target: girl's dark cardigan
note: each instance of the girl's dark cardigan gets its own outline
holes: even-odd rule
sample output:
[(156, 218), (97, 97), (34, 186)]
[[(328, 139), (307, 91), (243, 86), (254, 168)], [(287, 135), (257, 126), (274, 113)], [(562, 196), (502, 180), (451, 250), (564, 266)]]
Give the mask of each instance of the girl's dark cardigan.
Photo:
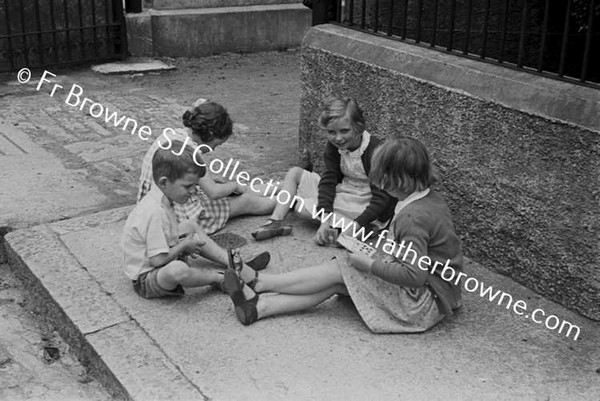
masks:
[[(333, 206), (337, 184), (341, 182), (343, 177), (340, 167), (341, 156), (338, 149), (328, 141), (325, 149), (324, 158), (325, 170), (321, 177), (318, 188), (318, 208), (323, 208), (326, 213), (333, 212)], [(372, 196), (369, 204), (366, 208), (355, 220), (360, 226), (365, 226), (374, 220), (385, 221), (389, 220), (393, 215), (397, 200), (389, 195), (384, 191), (370, 184)], [(371, 164), (371, 157), (376, 147), (380, 144), (380, 140), (371, 135), (369, 144), (366, 149), (361, 158), (366, 174), (369, 175)]]

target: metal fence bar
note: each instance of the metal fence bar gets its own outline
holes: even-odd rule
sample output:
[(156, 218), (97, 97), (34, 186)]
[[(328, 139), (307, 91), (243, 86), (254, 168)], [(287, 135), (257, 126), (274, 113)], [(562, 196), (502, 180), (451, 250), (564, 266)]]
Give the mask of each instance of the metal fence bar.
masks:
[[(25, 18), (25, 10), (23, 2), (23, 0), (19, 0), (21, 19), (21, 29), (22, 33), (26, 33)], [(26, 65), (28, 66), (30, 65), (29, 54), (29, 50), (27, 47), (27, 43), (26, 36), (22, 36), (23, 40), (23, 52)]]
[(70, 35), (69, 23), (68, 10), (67, 0), (63, 0), (63, 7), (66, 35), (66, 47), (69, 60), (72, 60), (71, 46), (69, 46), (71, 36)]
[(354, 18), (354, 0), (348, 0), (349, 12), (349, 16), (350, 24), (353, 24)]
[(563, 34), (561, 49), (560, 61), (559, 66), (559, 76), (563, 77), (566, 62), (566, 58), (568, 39), (570, 17), (571, 9), (571, 0), (567, 0), (567, 7), (565, 15), (565, 20)]
[(472, 0), (467, 0), (467, 14), (466, 29), (465, 42), (463, 52), (464, 55), (468, 55), (469, 51), (469, 44), (471, 29), (472, 7)]
[(393, 7), (394, 3), (393, 1), (389, 1), (389, 8), (390, 6), (388, 17), (388, 21), (387, 34), (388, 36), (392, 36), (393, 32)]
[(433, 22), (433, 29), (431, 41), (430, 47), (436, 47), (437, 35), (438, 12), (439, 1), (440, 0), (436, 0), (434, 1)]
[(8, 36), (7, 41), (9, 57), (9, 61), (11, 70), (15, 69), (14, 60), (14, 56), (12, 44), (11, 30), (10, 21), (9, 9), (8, 4), (8, 0), (4, 0), (5, 7), (5, 11), (6, 31)]
[(505, 0), (505, 4), (503, 16), (502, 27), (501, 41), (499, 57), (498, 58), (498, 62), (503, 62), (504, 58), (505, 51), (505, 47), (507, 32), (508, 17), (510, 5), (510, 0)]
[(119, 17), (115, 20), (119, 22), (120, 42), (120, 46), (121, 44), (119, 55), (122, 59), (126, 57), (127, 53), (127, 39), (125, 19), (124, 10), (121, 2), (119, 8)]
[(84, 30), (82, 27), (84, 26), (83, 19), (83, 14), (81, 0), (78, 0), (78, 6), (79, 26), (80, 26), (79, 33), (80, 40), (81, 54), (82, 58), (86, 57), (85, 47), (85, 43)]
[(539, 52), (537, 71), (542, 73), (543, 67), (544, 54), (545, 50), (548, 33), (549, 13), (550, 4), (550, 0), (545, 0), (545, 5), (543, 21), (542, 26), (542, 34), (540, 47)]
[(374, 24), (373, 28), (374, 32), (378, 32), (379, 28), (378, 26), (379, 10), (379, 0), (375, 0), (374, 15)]
[(585, 82), (587, 77), (589, 59), (591, 47), (593, 27), (595, 8), (595, 0), (590, 0), (589, 11), (589, 16), (587, 26), (586, 42), (585, 43), (584, 52), (580, 82)]
[[(407, 28), (408, 8), (408, 1), (410, 0), (404, 0), (403, 12), (402, 21), (402, 39), (406, 39), (407, 33)], [(390, 1), (390, 15), (392, 12), (392, 7), (393, 1)]]
[(490, 13), (490, 1), (492, 0), (487, 0), (485, 8), (485, 15), (483, 25), (483, 35), (481, 48), (480, 55), (481, 58), (486, 58), (486, 52), (487, 44), (488, 32)]
[(528, 0), (524, 0), (524, 6), (522, 12), (521, 27), (520, 31), (519, 44), (517, 62), (517, 67), (523, 67), (523, 59), (525, 52), (524, 46), (525, 46), (526, 29), (529, 16), (528, 17), (529, 4)]
[(42, 29), (41, 28), (41, 22), (39, 4), (39, 0), (34, 0), (34, 7), (36, 15), (36, 25), (38, 32), (37, 38), (38, 42), (38, 51), (40, 63), (43, 65), (44, 63), (44, 48), (43, 44), (42, 35), (43, 34), (39, 33)]
[(453, 48), (454, 32), (455, 22), (456, 4), (456, 0), (451, 0), (450, 9), (450, 23), (449, 32), (448, 43), (446, 49), (447, 51), (451, 51)]
[(418, 4), (417, 25), (417, 29), (415, 42), (420, 44), (421, 38), (421, 28), (422, 16), (423, 4), (423, 0), (418, 0)]
[(110, 1), (105, 1), (104, 3), (105, 19), (106, 25), (107, 23), (106, 29), (105, 36), (106, 34), (106, 39), (105, 54), (108, 55), (110, 54), (110, 46), (109, 48), (110, 40), (110, 35), (111, 29), (108, 24), (111, 22), (111, 14)]
[(362, 29), (364, 29), (366, 25), (366, 0), (361, 0), (361, 23), (360, 25)]
[(51, 21), (50, 22), (52, 30), (52, 44), (54, 51), (54, 62), (57, 63), (59, 62), (58, 53), (57, 29), (56, 24), (54, 8), (54, 0), (50, 0), (49, 6), (50, 12), (50, 17)]
[(91, 2), (91, 7), (92, 25), (94, 26), (93, 30), (93, 34), (94, 52), (97, 58), (99, 56), (98, 49), (97, 35), (96, 22), (96, 9), (95, 0), (90, 0)]

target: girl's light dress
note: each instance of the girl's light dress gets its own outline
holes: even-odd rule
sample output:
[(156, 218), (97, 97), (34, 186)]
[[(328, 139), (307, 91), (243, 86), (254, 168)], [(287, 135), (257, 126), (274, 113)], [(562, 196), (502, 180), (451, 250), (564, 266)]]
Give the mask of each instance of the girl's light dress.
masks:
[[(339, 260), (339, 266), (350, 296), (363, 320), (370, 330), (376, 333), (405, 333), (422, 332), (432, 327), (445, 317), (438, 307), (434, 293), (428, 285), (418, 288), (409, 288), (388, 282), (370, 273), (365, 273), (356, 269), (343, 260)], [(393, 235), (397, 218), (401, 209), (409, 203), (426, 195), (429, 191), (427, 191), (405, 203), (399, 202), (386, 239), (396, 242), (397, 240)], [(395, 257), (378, 249), (378, 256), (384, 255), (383, 262), (391, 262)]]
[[(364, 130), (360, 147), (354, 151), (342, 150), (337, 150), (340, 154), (340, 169), (343, 175), (343, 179), (336, 187), (335, 197), (333, 206), (334, 212), (337, 216), (353, 220), (357, 217), (369, 206), (372, 195), (369, 181), (361, 159), (370, 142), (370, 134)], [(304, 171), (301, 177), (297, 192), (298, 196), (304, 199), (304, 207), (310, 214), (318, 201), (318, 185), (321, 178), (318, 173)]]

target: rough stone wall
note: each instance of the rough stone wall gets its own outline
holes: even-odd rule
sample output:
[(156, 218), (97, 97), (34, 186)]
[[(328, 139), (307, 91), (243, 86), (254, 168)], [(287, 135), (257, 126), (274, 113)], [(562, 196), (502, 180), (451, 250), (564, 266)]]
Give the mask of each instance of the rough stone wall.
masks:
[(441, 178), (437, 187), (448, 201), (466, 256), (515, 280), (549, 298), (594, 319), (600, 319), (600, 133), (534, 116), (409, 77), (391, 70), (378, 67), (376, 57), (370, 64), (345, 57), (343, 48), (338, 54), (305, 44), (302, 50), (302, 83), (300, 149), (307, 148), (317, 171), (322, 171), (322, 152), (325, 140), (316, 123), (321, 100), (328, 94), (337, 93), (355, 97), (365, 112), (368, 131), (381, 138), (396, 135), (412, 136), (422, 141), (430, 150)]

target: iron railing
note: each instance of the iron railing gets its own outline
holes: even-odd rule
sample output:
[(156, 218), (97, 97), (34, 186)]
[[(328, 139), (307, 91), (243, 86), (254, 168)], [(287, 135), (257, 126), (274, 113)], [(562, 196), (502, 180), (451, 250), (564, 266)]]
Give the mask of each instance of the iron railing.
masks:
[(362, 31), (450, 53), (600, 89), (600, 0), (315, 0), (313, 4), (313, 23), (331, 22)]
[(24, 67), (30, 68), (67, 65), (76, 63), (93, 62), (124, 58), (127, 53), (125, 25), (122, 0), (0, 0), (0, 71), (12, 71)]

